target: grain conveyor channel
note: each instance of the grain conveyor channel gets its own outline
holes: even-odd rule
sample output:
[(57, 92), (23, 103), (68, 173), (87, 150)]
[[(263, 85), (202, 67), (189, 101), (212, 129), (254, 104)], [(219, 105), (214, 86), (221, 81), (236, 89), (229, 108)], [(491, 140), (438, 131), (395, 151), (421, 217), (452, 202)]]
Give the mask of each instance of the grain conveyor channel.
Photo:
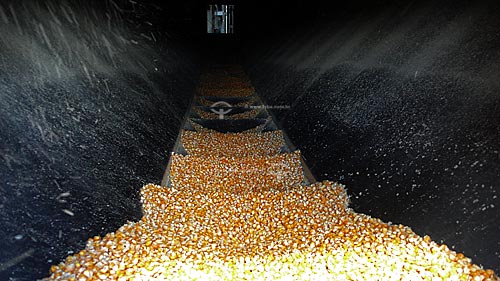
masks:
[(362, 214), (358, 214), (348, 207), (348, 197), (343, 185), (328, 181), (317, 182), (307, 167), (300, 151), (295, 148), (257, 95), (241, 68), (234, 66), (220, 66), (209, 69), (201, 78), (200, 87), (186, 115), (171, 156), (161, 185), (147, 185), (140, 191), (144, 217), (138, 222), (129, 222), (113, 233), (89, 239), (86, 249), (51, 268), (50, 280), (286, 280), (498, 280), (493, 271), (482, 269), (466, 257), (432, 241), (428, 236), (420, 237), (406, 226), (389, 224)]

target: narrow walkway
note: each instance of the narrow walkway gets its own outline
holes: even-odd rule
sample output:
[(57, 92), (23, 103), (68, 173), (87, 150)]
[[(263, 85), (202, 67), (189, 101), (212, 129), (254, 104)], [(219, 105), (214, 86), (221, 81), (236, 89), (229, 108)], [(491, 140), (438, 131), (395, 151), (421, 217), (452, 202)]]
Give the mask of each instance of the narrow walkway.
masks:
[(129, 222), (114, 233), (89, 239), (84, 250), (51, 269), (51, 275), (47, 280), (310, 280), (498, 280), (491, 270), (483, 270), (462, 255), (432, 241), (428, 236), (420, 237), (405, 226), (387, 224), (348, 208), (348, 197), (343, 186), (332, 182), (316, 182), (304, 162), (299, 151), (295, 149), (286, 136), (277, 126), (250, 84), (242, 69), (236, 66), (213, 67), (202, 76), (199, 92), (187, 114), (170, 160), (161, 186), (147, 184), (141, 191), (144, 217), (138, 222)]

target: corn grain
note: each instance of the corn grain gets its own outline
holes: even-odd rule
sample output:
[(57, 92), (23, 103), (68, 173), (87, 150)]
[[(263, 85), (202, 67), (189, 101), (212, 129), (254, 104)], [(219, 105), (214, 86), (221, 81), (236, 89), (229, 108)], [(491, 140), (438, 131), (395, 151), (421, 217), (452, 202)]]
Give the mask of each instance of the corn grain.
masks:
[(277, 155), (285, 145), (282, 132), (280, 131), (272, 131), (260, 133), (248, 133), (244, 134), (238, 133), (225, 133), (211, 132), (203, 133), (183, 130), (181, 133), (181, 142), (188, 154), (193, 155), (229, 156), (238, 157), (261, 156)]

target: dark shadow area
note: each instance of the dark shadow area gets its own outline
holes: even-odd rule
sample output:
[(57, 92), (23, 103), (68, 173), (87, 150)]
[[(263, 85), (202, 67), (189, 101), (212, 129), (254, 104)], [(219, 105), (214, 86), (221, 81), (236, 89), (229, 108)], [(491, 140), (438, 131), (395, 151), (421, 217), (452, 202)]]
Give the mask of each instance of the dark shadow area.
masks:
[(274, 112), (294, 143), (301, 149), (312, 172), (320, 179), (336, 180), (347, 185), (352, 209), (388, 221), (408, 225), (420, 235), (425, 235), (471, 257), (474, 262), (498, 271), (500, 262), (500, 213), (498, 209), (500, 202), (500, 79), (500, 35), (499, 4), (495, 1), (472, 2), (468, 1), (376, 1), (366, 6), (359, 2), (349, 6), (325, 6), (308, 2), (303, 5), (314, 8), (298, 14), (291, 13), (289, 19), (304, 19), (295, 21), (295, 29), (282, 26), (267, 33), (253, 33), (245, 48), (247, 68), (259, 95), (270, 105), (286, 105), (292, 108)]
[(189, 26), (184, 25), (184, 18), (161, 17), (168, 10), (148, 2), (118, 1), (3, 1), (0, 5), (0, 163), (0, 280), (33, 280), (48, 276), (50, 266), (83, 249), (88, 238), (114, 231), (128, 220), (136, 221), (142, 217), (138, 190), (146, 183), (160, 183), (171, 150), (181, 125), (181, 120), (193, 95), (199, 73), (198, 60), (190, 48)]

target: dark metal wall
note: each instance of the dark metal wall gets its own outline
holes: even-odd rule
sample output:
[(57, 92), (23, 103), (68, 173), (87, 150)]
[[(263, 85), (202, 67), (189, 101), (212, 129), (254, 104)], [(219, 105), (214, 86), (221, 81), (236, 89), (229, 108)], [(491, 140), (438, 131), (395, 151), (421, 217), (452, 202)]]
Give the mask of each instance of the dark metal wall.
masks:
[(247, 42), (247, 68), (260, 95), (271, 105), (289, 105), (291, 110), (274, 111), (292, 140), (303, 152), (307, 162), (318, 178), (337, 180), (347, 185), (353, 209), (388, 221), (408, 225), (421, 235), (429, 235), (436, 241), (445, 243), (456, 251), (463, 252), (475, 262), (498, 271), (500, 262), (500, 104), (500, 33), (499, 6), (496, 2), (444, 1), (415, 1), (410, 3), (385, 3), (367, 8), (360, 6), (337, 10), (315, 20), (301, 21), (296, 28), (282, 29), (273, 33), (257, 35)]
[[(114, 231), (128, 220), (138, 220), (142, 217), (138, 193), (143, 184), (160, 182), (183, 115), (197, 83), (198, 68), (190, 51), (179, 42), (185, 39), (158, 25), (156, 8), (152, 6), (125, 6), (115, 7), (109, 1), (14, 1), (1, 4), (0, 41), (0, 227), (0, 280), (33, 280), (48, 276), (50, 266), (83, 249), (88, 238)], [(123, 5), (121, 1), (113, 1), (114, 4)]]

